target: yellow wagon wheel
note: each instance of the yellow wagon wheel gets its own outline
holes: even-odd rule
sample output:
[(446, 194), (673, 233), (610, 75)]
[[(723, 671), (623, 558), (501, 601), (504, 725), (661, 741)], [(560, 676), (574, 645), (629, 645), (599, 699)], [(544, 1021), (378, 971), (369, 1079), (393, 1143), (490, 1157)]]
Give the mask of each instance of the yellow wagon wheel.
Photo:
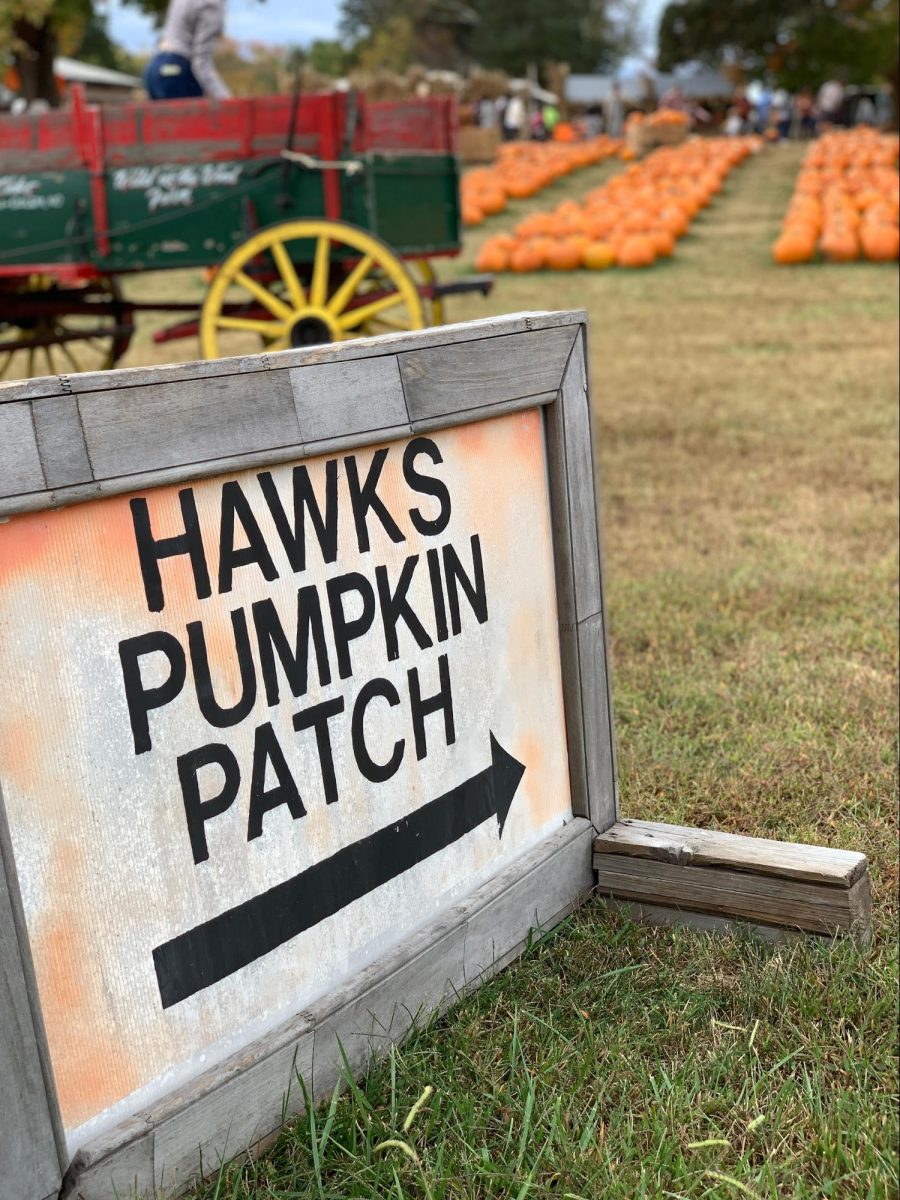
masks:
[[(419, 283), (429, 287), (437, 283), (437, 276), (429, 260), (425, 259), (411, 261), (409, 265), (415, 278)], [(429, 326), (438, 326), (443, 324), (445, 320), (445, 309), (442, 297), (438, 295), (425, 300)]]
[(200, 323), (201, 351), (209, 359), (259, 348), (235, 343), (250, 335), (272, 350), (326, 343), (375, 333), (425, 328), (427, 315), (415, 281), (401, 259), (380, 239), (354, 225), (324, 219), (303, 219), (283, 222), (258, 231), (228, 255), (214, 277), (203, 304)]

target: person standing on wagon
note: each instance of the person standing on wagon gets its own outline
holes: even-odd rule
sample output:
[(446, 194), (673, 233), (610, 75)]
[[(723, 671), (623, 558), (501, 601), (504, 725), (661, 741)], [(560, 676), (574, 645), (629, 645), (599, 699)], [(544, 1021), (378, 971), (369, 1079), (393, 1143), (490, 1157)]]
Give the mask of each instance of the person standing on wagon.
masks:
[(216, 70), (213, 60), (213, 49), (223, 33), (225, 0), (170, 0), (158, 49), (146, 68), (144, 81), (150, 100), (160, 100), (205, 97), (228, 98), (231, 92)]

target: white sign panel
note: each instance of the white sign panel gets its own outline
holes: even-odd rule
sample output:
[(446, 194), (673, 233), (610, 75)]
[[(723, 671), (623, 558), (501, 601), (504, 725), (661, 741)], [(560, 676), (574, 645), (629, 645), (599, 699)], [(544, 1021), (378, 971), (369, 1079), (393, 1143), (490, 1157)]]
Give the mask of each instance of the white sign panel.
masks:
[(571, 815), (542, 416), (529, 410), (398, 442), (11, 518), (2, 530), (0, 565), (0, 777), (60, 1110), (70, 1150), (294, 1013), (507, 865)]

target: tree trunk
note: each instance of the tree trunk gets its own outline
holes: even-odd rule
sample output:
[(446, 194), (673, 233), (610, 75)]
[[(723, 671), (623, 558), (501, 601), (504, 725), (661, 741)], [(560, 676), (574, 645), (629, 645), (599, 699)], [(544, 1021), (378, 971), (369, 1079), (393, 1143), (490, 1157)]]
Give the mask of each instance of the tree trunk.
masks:
[(57, 50), (56, 38), (48, 21), (38, 27), (23, 19), (18, 19), (13, 26), (14, 64), (20, 80), (21, 94), (30, 104), (36, 100), (43, 100), (52, 107), (60, 107), (60, 98), (54, 77), (53, 66)]

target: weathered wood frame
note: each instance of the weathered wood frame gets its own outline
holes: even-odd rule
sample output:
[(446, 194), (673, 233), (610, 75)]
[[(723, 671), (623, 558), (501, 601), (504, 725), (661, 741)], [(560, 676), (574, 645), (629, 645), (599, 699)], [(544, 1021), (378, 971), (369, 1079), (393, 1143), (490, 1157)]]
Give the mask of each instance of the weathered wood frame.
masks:
[(302, 1108), (298, 1074), (317, 1098), (329, 1094), (342, 1070), (342, 1048), (354, 1070), (363, 1068), (372, 1052), (402, 1037), (419, 1013), (438, 1010), (518, 955), (532, 928), (552, 926), (593, 887), (592, 838), (617, 820), (614, 742), (607, 660), (584, 313), (526, 314), (273, 355), (26, 381), (0, 387), (0, 517), (381, 442), (539, 406), (544, 414), (557, 587), (561, 658), (574, 819), (545, 842), (339, 990), (225, 1062), (82, 1149), (68, 1164), (5, 819), (0, 805), (0, 845), (5, 869), (0, 896), (0, 1002), (13, 1018), (0, 1022), (0, 1070), (5, 1094), (16, 1098), (0, 1112), (0, 1151), (7, 1200), (42, 1200), (58, 1191), (90, 1200), (181, 1190), (197, 1172), (273, 1136), (286, 1116)]

